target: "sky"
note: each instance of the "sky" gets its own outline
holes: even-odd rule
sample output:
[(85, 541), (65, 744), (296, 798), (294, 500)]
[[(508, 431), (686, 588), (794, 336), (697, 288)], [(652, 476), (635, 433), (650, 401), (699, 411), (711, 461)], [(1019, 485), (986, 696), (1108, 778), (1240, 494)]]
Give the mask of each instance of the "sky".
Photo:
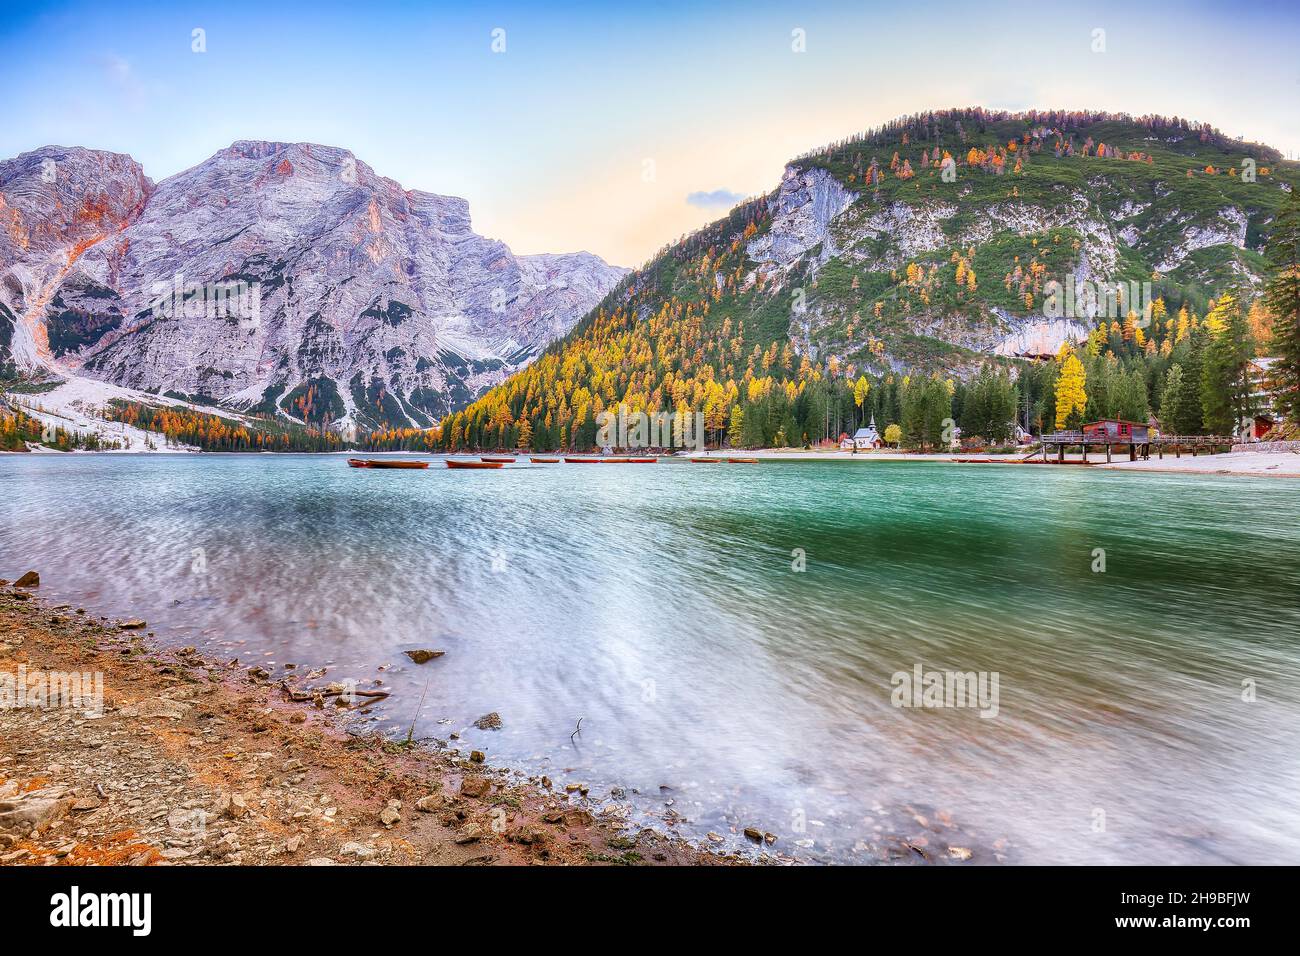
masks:
[(888, 2), (536, 3), (230, 2), (0, 2), (0, 159), (51, 143), (129, 153), (155, 182), (195, 165), (239, 138), (339, 145), (404, 187), (467, 198), (477, 233), (506, 241), (517, 254), (587, 250), (619, 265), (638, 266), (664, 245), (722, 215), (736, 201), (774, 188), (788, 159), (906, 113), (950, 107), (1094, 109), (1184, 116), (1300, 157), (1300, 3), (1165, 2), (1075, 3), (921, 0)]

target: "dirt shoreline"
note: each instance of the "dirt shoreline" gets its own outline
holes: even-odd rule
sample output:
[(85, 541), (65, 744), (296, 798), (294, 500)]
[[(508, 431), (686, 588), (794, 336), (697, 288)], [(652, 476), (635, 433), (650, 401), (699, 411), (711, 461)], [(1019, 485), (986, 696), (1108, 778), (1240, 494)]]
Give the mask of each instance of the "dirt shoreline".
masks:
[(345, 734), (331, 707), (291, 698), (288, 690), (241, 663), (213, 661), (192, 648), (166, 649), (148, 633), (63, 605), (51, 607), (34, 591), (0, 582), (0, 672), (12, 701), (20, 666), (28, 674), (102, 673), (103, 707), (0, 707), (0, 865), (740, 865), (750, 860), (709, 851), (651, 829), (626, 829), (617, 808), (579, 791), (555, 791), (546, 779), (522, 781), (507, 770), (487, 766), (480, 755)]

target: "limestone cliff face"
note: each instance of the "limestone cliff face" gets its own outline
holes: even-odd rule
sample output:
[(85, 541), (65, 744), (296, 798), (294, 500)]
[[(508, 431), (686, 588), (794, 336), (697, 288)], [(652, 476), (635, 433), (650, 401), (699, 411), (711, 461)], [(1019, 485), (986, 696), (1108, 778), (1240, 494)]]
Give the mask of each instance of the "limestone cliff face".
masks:
[[(49, 361), (50, 347), (43, 319), (46, 308), (86, 252), (97, 244), (113, 238), (138, 217), (155, 188), (138, 163), (124, 155), (76, 148), (46, 147), (0, 164), (0, 366), (37, 367)], [(102, 325), (119, 324), (121, 316), (107, 304), (96, 320)]]
[(465, 200), (403, 189), (342, 149), (308, 144), (238, 142), (193, 168), (153, 185), (130, 158), (92, 151), (45, 148), (0, 165), (0, 323), (11, 322), (11, 359), (22, 366), (320, 422), (425, 426), (527, 362), (592, 308), (625, 272), (587, 253), (517, 257), (502, 243), (474, 234)]
[[(770, 199), (771, 223), (745, 246), (754, 266), (741, 285), (745, 290), (759, 282), (782, 295), (796, 285), (804, 289), (807, 308), (791, 310), (790, 339), (798, 348), (872, 364), (872, 357), (853, 354), (858, 345), (837, 338), (848, 323), (860, 324), (864, 309), (872, 307), (856, 290), (834, 289), (819, 280), (836, 271), (862, 277), (904, 270), (909, 263), (948, 265), (947, 253), (1013, 238), (1046, 236), (1053, 230), (1065, 230), (1077, 240), (1068, 266), (1050, 277), (1062, 282), (1110, 283), (1131, 272), (1136, 255), (1150, 263), (1147, 274), (1175, 272), (1179, 280), (1191, 284), (1209, 280), (1192, 253), (1210, 249), (1248, 282), (1259, 282), (1237, 253), (1248, 248), (1248, 211), (1230, 204), (1208, 213), (1181, 209), (1177, 197), (1153, 174), (1148, 195), (1131, 195), (1105, 177), (1093, 177), (1074, 186), (1017, 195), (1019, 187), (996, 200), (974, 194), (968, 181), (939, 185), (929, 181), (911, 197), (887, 202), (873, 201), (865, 191), (851, 189), (816, 161), (790, 164)], [(1085, 339), (1090, 326), (1087, 315), (1064, 320), (981, 302), (983, 295), (970, 297), (961, 313), (918, 307), (900, 320), (904, 331), (973, 352), (1009, 355), (1054, 353), (1063, 342)], [(903, 370), (916, 362), (883, 350), (877, 364)], [(981, 277), (982, 281), (1001, 282), (1001, 274)]]
[(836, 253), (837, 249), (831, 233), (831, 226), (851, 204), (853, 196), (825, 170), (816, 168), (804, 170), (791, 166), (786, 169), (772, 205), (772, 228), (750, 242), (746, 251), (754, 261), (768, 267), (789, 268), (811, 250), (817, 250), (816, 259), (824, 261)]

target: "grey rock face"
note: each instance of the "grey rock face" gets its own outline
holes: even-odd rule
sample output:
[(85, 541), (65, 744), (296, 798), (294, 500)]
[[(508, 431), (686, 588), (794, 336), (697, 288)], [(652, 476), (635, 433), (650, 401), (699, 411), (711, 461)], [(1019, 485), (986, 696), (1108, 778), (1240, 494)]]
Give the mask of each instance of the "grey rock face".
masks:
[(626, 271), (587, 253), (515, 257), (505, 245), (472, 232), (468, 205), (463, 199), (405, 190), (342, 149), (315, 145), (240, 141), (193, 168), (153, 186), (129, 158), (83, 150), (55, 151), (56, 183), (43, 182), (48, 149), (0, 164), (0, 222), (9, 228), (0, 242), (0, 304), (13, 317), (13, 360), (145, 390), (174, 393), (242, 409), (312, 421), (404, 426), (429, 424), (526, 363), (592, 308)]
[(1160, 271), (1169, 271), (1178, 267), (1193, 251), (1219, 245), (1228, 245), (1238, 248), (1245, 248), (1248, 224), (1246, 215), (1237, 207), (1227, 206), (1218, 211), (1215, 217), (1209, 222), (1189, 224), (1182, 229), (1179, 243), (1168, 251), (1165, 257), (1155, 267)]
[[(65, 278), (73, 272), (87, 249), (114, 236), (139, 215), (154, 188), (138, 163), (126, 155), (51, 146), (0, 163), (0, 371), (15, 364), (28, 369), (47, 364), (50, 350), (43, 316)], [(111, 324), (116, 320), (106, 309), (98, 318), (99, 324)]]
[(749, 243), (747, 249), (753, 261), (786, 269), (812, 249), (821, 244), (819, 261), (824, 261), (836, 253), (830, 231), (831, 224), (852, 202), (852, 195), (825, 170), (816, 168), (804, 170), (789, 165), (785, 171), (774, 203), (772, 228)]
[[(1259, 280), (1231, 253), (1247, 248), (1248, 214), (1231, 204), (1210, 214), (1183, 212), (1176, 231), (1160, 229), (1170, 214), (1167, 187), (1157, 183), (1147, 198), (1113, 199), (1117, 187), (1104, 178), (1089, 181), (1086, 188), (1062, 188), (1045, 201), (1014, 198), (968, 205), (969, 188), (959, 184), (942, 193), (918, 193), (916, 198), (879, 205), (860, 201), (823, 167), (788, 165), (771, 201), (771, 227), (747, 242), (746, 248), (756, 267), (742, 279), (746, 290), (762, 277), (768, 288), (781, 288), (795, 273), (810, 290), (806, 309), (791, 308), (789, 334), (797, 350), (846, 357), (861, 345), (843, 341), (842, 330), (854, 307), (830, 294), (813, 294), (818, 276), (833, 259), (865, 272), (900, 270), (950, 247), (980, 245), (1002, 235), (1027, 236), (1063, 227), (1078, 232), (1079, 246), (1070, 272), (1058, 280), (1111, 284), (1121, 273), (1122, 250), (1127, 247), (1146, 257), (1158, 273), (1183, 267), (1185, 280), (1198, 278), (1191, 254), (1205, 248), (1221, 248), (1239, 276), (1255, 285)], [(1009, 355), (1055, 353), (1063, 342), (1084, 339), (1089, 322), (1054, 320), (1040, 312), (1021, 316), (990, 307), (977, 313), (943, 314), (920, 307), (905, 320), (911, 332), (979, 353)], [(887, 353), (867, 361), (879, 369), (903, 370), (909, 366)]]

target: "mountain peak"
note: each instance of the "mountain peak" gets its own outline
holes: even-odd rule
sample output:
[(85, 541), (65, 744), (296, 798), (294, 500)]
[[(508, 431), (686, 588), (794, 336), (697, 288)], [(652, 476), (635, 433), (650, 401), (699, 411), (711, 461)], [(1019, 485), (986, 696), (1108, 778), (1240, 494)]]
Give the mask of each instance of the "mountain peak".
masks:
[[(525, 363), (599, 301), (625, 272), (587, 254), (516, 258), (503, 243), (474, 234), (466, 200), (409, 189), (378, 175), (346, 149), (316, 144), (241, 140), (154, 186), (131, 157), (50, 146), (0, 164), (0, 366), (9, 362), (106, 380), (113, 384), (319, 424), (343, 420), (369, 426), (427, 426)], [(240, 314), (215, 314), (203, 305), (208, 289), (244, 289)], [(159, 290), (180, 300), (159, 310)]]

